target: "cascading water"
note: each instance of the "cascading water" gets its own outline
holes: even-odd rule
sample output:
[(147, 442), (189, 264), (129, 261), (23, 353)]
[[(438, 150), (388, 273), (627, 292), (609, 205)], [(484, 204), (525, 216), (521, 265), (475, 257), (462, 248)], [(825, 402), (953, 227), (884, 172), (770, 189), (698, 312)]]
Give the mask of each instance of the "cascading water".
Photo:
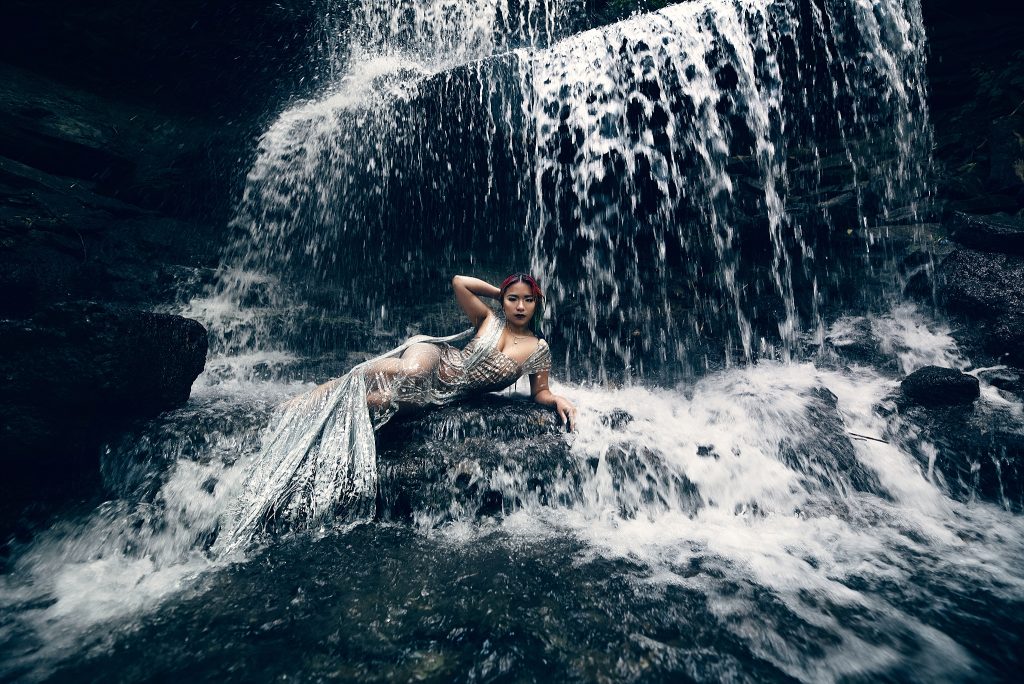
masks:
[[(912, 214), (925, 191), (925, 165), (931, 138), (924, 106), (923, 32), (917, 3), (777, 2), (762, 1), (685, 3), (579, 36), (525, 59), (532, 70), (537, 147), (536, 190), (537, 231), (533, 249), (534, 268), (554, 283), (554, 316), (568, 315), (565, 335), (575, 357), (601, 371), (613, 359), (640, 370), (636, 352), (674, 366), (700, 364), (710, 338), (724, 341), (726, 359), (793, 355), (802, 329), (820, 327), (821, 276), (816, 246), (832, 229), (821, 201), (818, 214), (791, 212), (789, 195), (807, 201), (836, 190), (822, 187), (821, 154), (845, 156), (850, 190), (858, 195), (859, 216), (844, 217), (856, 228), (900, 210)], [(788, 167), (802, 155), (810, 171)], [(879, 128), (893, 131), (893, 139), (878, 139)]]
[[(468, 267), (476, 251), (508, 246), (521, 251), (525, 241), (515, 236), (525, 186), (497, 184), (499, 174), (523, 175), (525, 150), (516, 133), (524, 127), (516, 93), (501, 92), (500, 74), (510, 69), (512, 47), (548, 43), (574, 23), (579, 8), (566, 0), (514, 3), (497, 0), (469, 3), (446, 0), (392, 0), (359, 5), (351, 14), (349, 68), (327, 94), (287, 110), (264, 135), (233, 224), (240, 237), (226, 251), (221, 277), (211, 296), (193, 301), (187, 313), (207, 322), (214, 334), (214, 348), (234, 358), (251, 349), (296, 349), (307, 354), (352, 343), (347, 330), (333, 336), (332, 320), (349, 325), (352, 312), (374, 312), (369, 324), (388, 324), (387, 311), (410, 300), (409, 283), (439, 281), (445, 287), (452, 273), (442, 265), (457, 259)], [(309, 317), (321, 334), (310, 335)]]
[[(398, 0), (325, 13), (349, 22), (347, 47), (325, 49), (337, 78), (327, 93), (286, 110), (264, 136), (238, 211), (220, 282), (188, 306), (210, 326), (216, 354), (187, 406), (122, 436), (105, 450), (102, 474), (112, 502), (62, 520), (11, 555), (0, 585), (0, 672), (6, 679), (167, 678), (195, 675), (257, 679), (554, 679), (834, 680), (869, 677), (915, 681), (1009, 678), (1019, 669), (1024, 597), (1024, 496), (994, 444), (964, 456), (932, 437), (897, 402), (898, 377), (928, 363), (971, 368), (945, 327), (910, 305), (890, 302), (891, 265), (871, 236), (920, 212), (928, 160), (920, 8), (915, 0), (711, 0), (679, 4), (584, 32), (588, 2)], [(555, 376), (614, 382), (555, 387), (581, 405), (580, 431), (567, 437), (518, 403), (498, 399), (440, 410), (381, 435), (376, 513), (356, 525), (276, 538), (229, 559), (212, 551), (273, 407), (418, 326), (437, 334), (461, 327), (439, 306), (454, 270), (486, 274), (531, 261), (552, 295)], [(989, 430), (1024, 441), (1024, 406), (985, 382), (972, 415)], [(995, 471), (1001, 495), (982, 501), (977, 473)], [(960, 455), (971, 471), (957, 481), (938, 465)]]
[[(574, 357), (573, 371), (598, 380), (625, 372), (676, 378), (681, 372), (764, 356), (790, 358), (805, 330), (822, 330), (821, 306), (842, 306), (840, 274), (826, 264), (838, 233), (913, 217), (926, 192), (929, 127), (924, 103), (923, 32), (917, 3), (760, 2), (687, 2), (545, 45), (575, 14), (572, 4), (522, 5), (511, 21), (498, 4), (401, 3), (363, 12), (349, 72), (329, 95), (287, 111), (264, 137), (235, 222), (242, 237), (229, 251), (215, 299), (243, 321), (220, 318), (199, 299), (189, 313), (207, 322), (230, 354), (253, 348), (285, 348), (307, 354), (350, 344), (351, 316), (357, 311), (365, 324), (400, 330), (417, 316), (404, 315), (419, 284), (445, 284), (452, 271), (507, 268), (526, 259), (550, 285), (551, 336)], [(301, 319), (320, 316), (318, 335), (312, 335)], [(860, 254), (839, 256), (854, 273)], [(495, 34), (498, 23), (514, 30)]]

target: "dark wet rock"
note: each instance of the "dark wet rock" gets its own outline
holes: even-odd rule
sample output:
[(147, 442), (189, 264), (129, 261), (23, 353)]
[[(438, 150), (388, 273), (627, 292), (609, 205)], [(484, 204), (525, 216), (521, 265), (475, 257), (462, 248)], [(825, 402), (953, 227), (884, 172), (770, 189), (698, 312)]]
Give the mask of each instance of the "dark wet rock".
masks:
[[(236, 113), (243, 108), (265, 108), (305, 81), (313, 88), (317, 83), (314, 52), (324, 47), (315, 28), (323, 14), (341, 20), (348, 16), (349, 0), (333, 3), (329, 13), (320, 3), (303, 0), (261, 0), (210, 2), (203, 0), (185, 0), (169, 3), (140, 3), (127, 0), (82, 3), (71, 0), (9, 0), (5, 3), (4, 21), (0, 28), (0, 59), (109, 95), (190, 113)], [(341, 33), (346, 25), (339, 20), (333, 28)]]
[[(276, 403), (269, 398), (227, 402), (215, 396), (194, 398), (183, 406), (164, 412), (153, 418), (135, 421), (126, 429), (120, 430), (102, 444), (100, 459), (100, 472), (106, 491), (123, 499), (161, 506), (159, 489), (174, 472), (176, 464), (180, 462), (233, 464), (239, 458), (259, 450), (262, 429), (269, 420)], [(220, 485), (217, 475), (210, 475), (197, 486), (194, 496), (214, 495)]]
[(529, 401), (487, 396), (456, 406), (434, 410), (387, 424), (378, 437), (378, 459), (380, 478), (379, 513), (387, 517), (406, 518), (413, 516), (432, 524), (510, 512), (524, 505), (572, 506), (581, 502), (584, 482), (602, 467), (607, 469), (621, 514), (628, 518), (673, 510), (694, 513), (704, 504), (695, 484), (668, 466), (662, 454), (626, 441), (610, 445), (602, 460), (583, 463), (571, 454), (564, 430), (553, 412)]
[(380, 431), (377, 441), (379, 477), (379, 513), (385, 517), (405, 519), (413, 514), (435, 524), (456, 519), (465, 519), (511, 511), (527, 502), (567, 504), (579, 496), (582, 479), (576, 460), (571, 457), (564, 430), (554, 412), (527, 400), (488, 395), (458, 405), (395, 418)]
[(834, 491), (845, 497), (855, 492), (868, 492), (887, 499), (887, 494), (874, 472), (861, 463), (838, 409), (838, 398), (826, 388), (820, 387), (811, 391), (811, 396), (807, 409), (810, 419), (807, 424), (811, 428), (809, 433), (790, 436), (781, 444), (780, 456), (788, 466), (802, 475), (802, 482), (809, 491), (822, 490)]
[[(594, 547), (569, 534), (523, 535), (501, 530), (464, 544), (396, 525), (366, 525), (314, 540), (304, 535), (257, 552), (252, 561), (203, 576), (203, 591), (183, 592), (134, 620), (130, 629), (92, 635), (87, 648), (55, 665), (53, 680), (96, 681), (113, 678), (180, 680), (199, 666), (213, 677), (248, 681), (279, 679), (315, 680), (444, 681), (476, 680), (579, 681), (614, 672), (609, 678), (633, 681), (784, 681), (794, 678), (734, 637), (701, 586), (695, 589), (678, 582), (655, 586), (646, 567), (633, 558), (594, 552)], [(785, 633), (797, 619), (770, 590), (754, 594), (748, 583), (723, 575), (720, 560), (698, 552), (671, 567), (757, 605), (772, 632)], [(802, 629), (796, 637), (808, 648), (832, 635)]]
[(654, 516), (671, 511), (680, 511), (692, 516), (698, 512), (705, 504), (698, 487), (684, 474), (677, 472), (667, 466), (663, 454), (647, 448), (624, 442), (610, 447), (603, 458), (610, 475), (613, 490), (618, 494), (619, 512), (624, 518), (634, 518), (640, 515)]
[(713, 445), (698, 445), (697, 450), (697, 455), (703, 458), (711, 458), (715, 460), (719, 460), (720, 456), (715, 449)]
[(930, 406), (962, 404), (971, 403), (980, 396), (980, 385), (977, 378), (955, 369), (935, 366), (927, 366), (914, 371), (901, 382), (901, 390), (906, 398), (919, 405)]
[(1014, 114), (993, 119), (990, 131), (991, 151), (989, 181), (997, 188), (1005, 188), (1018, 193), (1024, 189), (1024, 114), (1019, 114), (1019, 106)]
[(132, 418), (151, 416), (184, 402), (189, 396), (191, 384), (204, 367), (207, 345), (205, 329), (197, 322), (176, 316), (84, 302), (55, 305), (26, 320), (0, 320), (0, 375), (4, 380), (0, 394), (0, 453), (4, 454), (5, 481), (10, 488), (56, 466), (64, 472), (94, 468), (97, 461), (99, 444), (105, 434)]
[(215, 232), (197, 223), (169, 218), (94, 192), (94, 184), (49, 174), (0, 156), (0, 286), (5, 294), (0, 303), (0, 316), (27, 317), (46, 306), (61, 301), (92, 299), (147, 306), (172, 302), (178, 285), (190, 279), (200, 278), (216, 264)]
[(927, 250), (916, 250), (908, 253), (901, 259), (898, 266), (900, 275), (904, 277), (908, 277), (922, 268), (932, 265), (933, 261), (933, 256), (931, 251)]
[(939, 266), (936, 279), (939, 295), (949, 309), (975, 323), (971, 334), (977, 335), (987, 351), (1018, 365), (1024, 364), (1024, 257), (962, 249), (956, 249)]
[(617, 409), (609, 413), (601, 416), (600, 422), (613, 430), (620, 430), (634, 420), (634, 416), (622, 409)]
[(1020, 370), (1004, 366), (999, 366), (995, 367), (978, 370), (978, 378), (1000, 390), (1016, 395), (1020, 399), (1024, 400), (1024, 376)]
[(871, 322), (864, 317), (842, 319), (832, 326), (832, 330), (825, 340), (827, 346), (847, 361), (880, 363), (884, 363), (884, 356), (880, 351), (880, 341), (872, 329)]
[(977, 250), (1024, 256), (1024, 219), (1002, 214), (979, 216), (955, 212), (952, 219), (953, 239), (964, 246)]
[(992, 502), (1014, 512), (1024, 511), (1024, 432), (1017, 416), (1001, 407), (978, 402), (969, 405), (926, 407), (897, 402), (899, 417), (892, 422), (895, 428), (889, 437), (904, 444), (917, 459), (924, 475), (959, 501), (970, 502), (978, 500)]
[(915, 270), (906, 278), (903, 290), (904, 296), (919, 301), (929, 301), (933, 300), (935, 295), (934, 280), (933, 276), (934, 270), (929, 267), (922, 267)]
[(1007, 21), (1017, 7), (1007, 0), (978, 0), (967, 13), (956, 0), (930, 0), (921, 4), (928, 37), (930, 57), (928, 63), (930, 113), (935, 129), (936, 190), (938, 196), (948, 207), (973, 213), (1016, 212), (1024, 203), (1018, 191), (1024, 184), (1014, 184), (1012, 155), (1019, 158), (1020, 142), (1000, 121), (1015, 110), (1019, 119), (1020, 90), (1018, 85), (1024, 72), (1019, 22)]
[(249, 141), (241, 131), (216, 122), (185, 117), (85, 91), (0, 63), (0, 155), (48, 174), (75, 179), (81, 188), (139, 206), (178, 216), (193, 216), (224, 211), (241, 170), (236, 168)]

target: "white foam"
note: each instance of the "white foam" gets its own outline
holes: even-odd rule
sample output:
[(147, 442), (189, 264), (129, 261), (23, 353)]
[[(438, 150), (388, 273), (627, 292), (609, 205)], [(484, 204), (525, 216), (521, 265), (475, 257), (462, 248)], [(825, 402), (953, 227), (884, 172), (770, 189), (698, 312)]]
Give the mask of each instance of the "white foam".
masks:
[[(879, 478), (881, 492), (856, 492), (846, 496), (807, 489), (779, 456), (782, 441), (813, 432), (813, 415), (805, 412), (815, 387), (833, 392), (844, 431), (881, 438), (900, 416), (885, 417), (874, 409), (896, 388), (896, 381), (861, 366), (839, 371), (818, 369), (809, 364), (766, 363), (713, 375), (678, 390), (562, 388), (582, 409), (573, 450), (579, 459), (603, 459), (622, 442), (658, 453), (666, 466), (697, 484), (705, 505), (694, 513), (682, 507), (640, 507), (640, 515), (623, 517), (618, 503), (636, 492), (599, 469), (587, 486), (587, 500), (570, 508), (529, 507), (506, 522), (518, 534), (527, 534), (539, 524), (569, 531), (587, 542), (593, 556), (624, 559), (646, 566), (654, 584), (677, 583), (708, 595), (710, 608), (755, 652), (797, 679), (822, 680), (877, 673), (905, 661), (907, 653), (863, 640), (853, 629), (814, 606), (832, 604), (870, 613), (886, 633), (905, 633), (920, 651), (915, 667), (941, 678), (977, 675), (978, 664), (954, 639), (913, 617), (878, 590), (858, 587), (902, 585), (921, 581), (922, 563), (927, 564), (924, 592), (945, 591), (945, 587), (971, 586), (1016, 601), (1024, 589), (1024, 521), (991, 504), (962, 504), (947, 498), (912, 455), (895, 443), (853, 440), (857, 460)], [(754, 617), (761, 609), (755, 600), (721, 594), (721, 581), (688, 570), (692, 561), (716, 568), (731, 580), (766, 588), (800, 619), (840, 637), (834, 645), (821, 644), (826, 656), (811, 658), (778, 636), (769, 623)], [(913, 358), (961, 358), (952, 341), (914, 324), (919, 334), (901, 338), (909, 344), (890, 348), (893, 355), (907, 354), (915, 340), (924, 342)], [(613, 430), (601, 420), (615, 410), (629, 412), (635, 419)], [(698, 445), (712, 446), (719, 459), (696, 456)], [(812, 605), (801, 597), (814, 596)]]
[(962, 369), (968, 368), (968, 364), (960, 353), (947, 325), (926, 318), (914, 303), (903, 303), (895, 306), (890, 315), (871, 318), (871, 327), (874, 334), (880, 339), (882, 352), (896, 356), (899, 362), (900, 371), (906, 375), (924, 366), (933, 365)]

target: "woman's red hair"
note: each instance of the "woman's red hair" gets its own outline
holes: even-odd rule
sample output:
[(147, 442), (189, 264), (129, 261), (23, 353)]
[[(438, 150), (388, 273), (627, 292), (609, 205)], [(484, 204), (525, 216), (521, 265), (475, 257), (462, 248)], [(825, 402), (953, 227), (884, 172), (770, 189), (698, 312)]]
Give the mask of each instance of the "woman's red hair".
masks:
[(507, 277), (501, 284), (499, 288), (500, 292), (499, 296), (503, 297), (508, 288), (515, 284), (522, 282), (528, 284), (531, 288), (533, 296), (543, 300), (544, 295), (536, 279), (531, 275), (524, 273), (515, 273)]
[(537, 281), (533, 276), (525, 273), (515, 273), (507, 277), (501, 284), (499, 288), (499, 300), (503, 300), (506, 292), (512, 285), (519, 283), (525, 283), (530, 286), (532, 295), (537, 299), (536, 306), (533, 317), (530, 322), (530, 326), (534, 333), (539, 338), (543, 338), (541, 331), (540, 324), (543, 317), (544, 307), (544, 294)]

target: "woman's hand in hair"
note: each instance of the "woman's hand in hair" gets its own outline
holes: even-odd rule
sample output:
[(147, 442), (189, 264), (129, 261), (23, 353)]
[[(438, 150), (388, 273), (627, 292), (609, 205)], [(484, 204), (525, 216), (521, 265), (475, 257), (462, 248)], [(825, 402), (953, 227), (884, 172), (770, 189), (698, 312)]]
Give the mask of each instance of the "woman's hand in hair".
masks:
[(475, 328), (479, 328), (486, 319), (492, 312), (491, 308), (481, 300), (481, 296), (495, 299), (499, 298), (499, 289), (495, 286), (477, 278), (460, 275), (455, 275), (452, 280), (452, 285), (456, 301), (459, 306), (469, 318)]

